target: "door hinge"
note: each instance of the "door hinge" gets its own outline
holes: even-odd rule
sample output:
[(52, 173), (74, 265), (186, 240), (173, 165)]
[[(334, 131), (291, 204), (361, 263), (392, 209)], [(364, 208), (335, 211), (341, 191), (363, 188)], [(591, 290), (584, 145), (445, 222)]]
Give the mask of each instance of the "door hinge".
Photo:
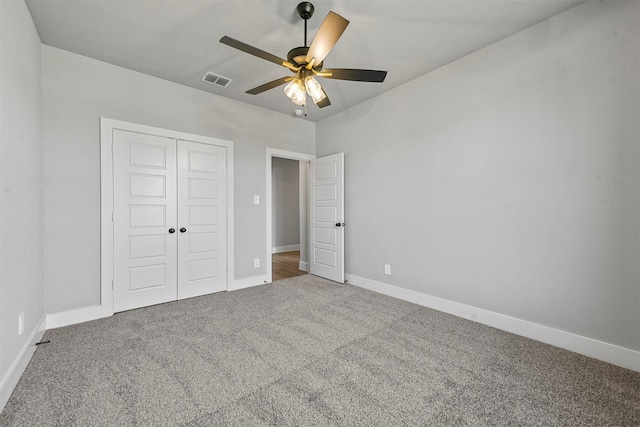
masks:
[(112, 222), (114, 222), (114, 212), (112, 212)]
[(111, 151), (113, 155), (114, 152), (114, 145), (112, 142), (111, 147)]
[(112, 290), (114, 290), (114, 281), (112, 281)]

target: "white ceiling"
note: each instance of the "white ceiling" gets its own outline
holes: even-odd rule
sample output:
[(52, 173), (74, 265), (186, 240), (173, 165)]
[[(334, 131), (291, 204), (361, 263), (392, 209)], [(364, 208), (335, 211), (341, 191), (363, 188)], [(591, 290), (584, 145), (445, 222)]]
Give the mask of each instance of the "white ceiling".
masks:
[[(289, 70), (218, 43), (221, 36), (227, 35), (284, 58), (291, 48), (303, 45), (304, 24), (295, 11), (298, 1), (263, 0), (26, 0), (42, 42), (46, 44), (188, 86), (291, 115), (296, 107), (279, 87), (258, 95), (248, 95), (245, 91), (267, 82), (290, 74)], [(315, 15), (308, 22), (309, 44), (329, 9), (350, 20), (350, 25), (325, 61), (325, 68), (359, 68), (388, 70), (384, 84), (319, 79), (333, 104), (320, 110), (313, 104), (308, 107), (307, 120), (318, 121), (371, 98), (579, 4), (585, 0), (397, 0), (375, 1), (351, 0), (315, 0)], [(200, 81), (207, 70), (230, 78), (234, 81), (225, 89)]]

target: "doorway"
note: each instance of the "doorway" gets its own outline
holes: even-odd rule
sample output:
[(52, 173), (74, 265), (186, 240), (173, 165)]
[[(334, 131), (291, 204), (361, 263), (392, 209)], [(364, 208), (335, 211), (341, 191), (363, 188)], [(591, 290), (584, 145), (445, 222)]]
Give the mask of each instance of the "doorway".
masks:
[(300, 270), (300, 253), (301, 223), (300, 190), (300, 161), (296, 160), (277, 157), (272, 157), (272, 244), (272, 280), (275, 281), (306, 274), (308, 269)]
[[(266, 157), (266, 181), (267, 241), (266, 254), (267, 282), (305, 274), (309, 271), (308, 224), (308, 187), (309, 161), (316, 157), (312, 155), (267, 148)], [(277, 207), (274, 201), (274, 196), (279, 200)], [(294, 194), (297, 190), (297, 202)], [(274, 181), (274, 172), (276, 176)]]

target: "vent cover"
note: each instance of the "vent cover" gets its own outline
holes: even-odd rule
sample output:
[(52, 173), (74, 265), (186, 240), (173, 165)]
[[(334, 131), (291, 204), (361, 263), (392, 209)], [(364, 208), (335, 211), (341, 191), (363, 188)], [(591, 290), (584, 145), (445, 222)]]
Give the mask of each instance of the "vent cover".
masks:
[(232, 80), (226, 77), (207, 71), (204, 76), (202, 80), (209, 83), (213, 84), (217, 86), (225, 88), (230, 84)]

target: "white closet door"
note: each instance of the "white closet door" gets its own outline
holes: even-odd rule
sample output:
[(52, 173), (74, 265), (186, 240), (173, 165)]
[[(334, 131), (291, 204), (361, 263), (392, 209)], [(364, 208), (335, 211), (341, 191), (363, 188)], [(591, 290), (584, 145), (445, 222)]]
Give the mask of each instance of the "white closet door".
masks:
[(113, 137), (114, 209), (114, 312), (171, 301), (177, 299), (177, 272), (176, 268), (177, 248), (176, 165), (176, 140), (167, 138), (115, 130)]
[(178, 295), (179, 299), (188, 298), (227, 289), (227, 233), (226, 148), (187, 141), (178, 141)]
[(311, 230), (310, 255), (310, 273), (319, 276), (344, 284), (344, 152), (325, 157), (310, 160), (310, 181), (311, 193), (310, 212), (311, 216), (310, 225)]

